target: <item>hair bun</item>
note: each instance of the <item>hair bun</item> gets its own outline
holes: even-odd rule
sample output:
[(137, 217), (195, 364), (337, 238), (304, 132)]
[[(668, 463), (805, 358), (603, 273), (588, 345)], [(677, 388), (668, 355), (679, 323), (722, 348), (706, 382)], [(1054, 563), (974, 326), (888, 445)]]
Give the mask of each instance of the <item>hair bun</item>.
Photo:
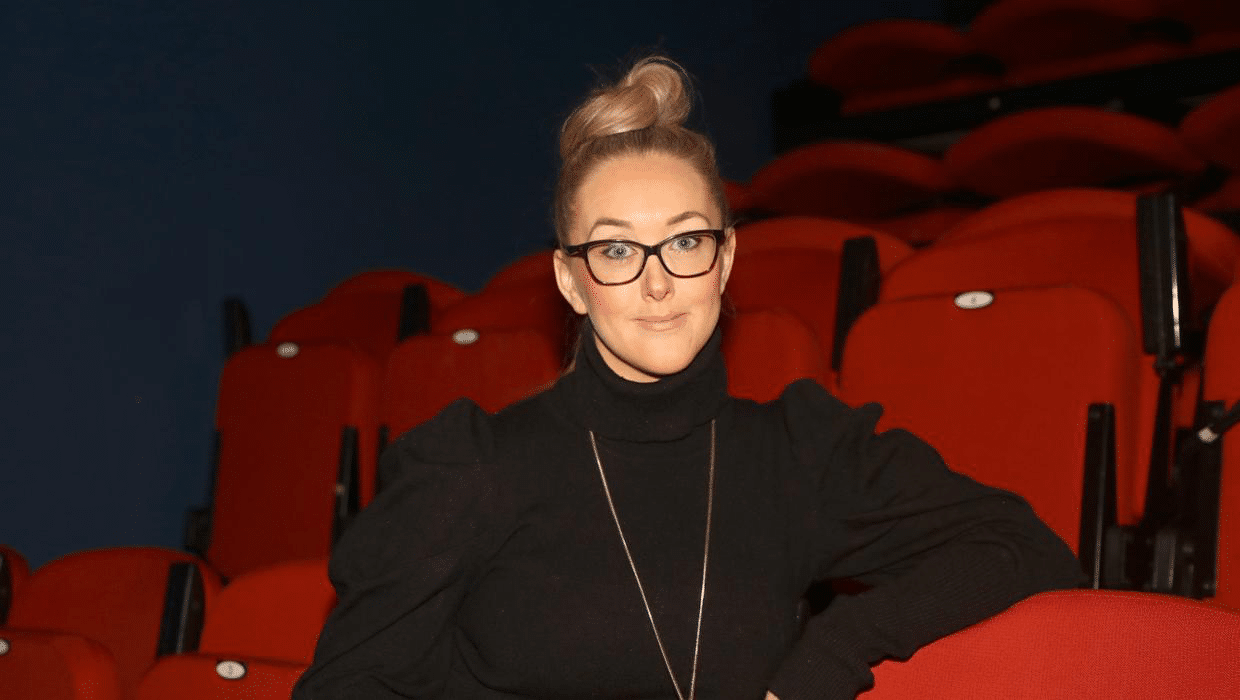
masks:
[(674, 128), (683, 127), (691, 109), (692, 98), (686, 86), (687, 75), (678, 64), (664, 57), (649, 57), (636, 63), (619, 82), (596, 91), (566, 120), (561, 131), (560, 152), (562, 159), (566, 161), (586, 143), (613, 135), (657, 126)]

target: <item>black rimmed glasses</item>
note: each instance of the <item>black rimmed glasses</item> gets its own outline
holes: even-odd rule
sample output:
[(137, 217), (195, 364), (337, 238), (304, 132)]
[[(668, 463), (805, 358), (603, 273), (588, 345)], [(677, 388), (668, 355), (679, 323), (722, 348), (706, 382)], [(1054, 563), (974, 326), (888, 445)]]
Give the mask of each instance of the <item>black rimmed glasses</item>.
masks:
[(562, 248), (567, 255), (582, 258), (594, 280), (601, 285), (611, 286), (627, 284), (639, 278), (650, 256), (656, 256), (667, 272), (676, 278), (690, 278), (705, 275), (713, 269), (726, 231), (713, 229), (691, 231), (672, 236), (652, 246), (648, 246), (631, 240), (615, 239), (598, 240)]

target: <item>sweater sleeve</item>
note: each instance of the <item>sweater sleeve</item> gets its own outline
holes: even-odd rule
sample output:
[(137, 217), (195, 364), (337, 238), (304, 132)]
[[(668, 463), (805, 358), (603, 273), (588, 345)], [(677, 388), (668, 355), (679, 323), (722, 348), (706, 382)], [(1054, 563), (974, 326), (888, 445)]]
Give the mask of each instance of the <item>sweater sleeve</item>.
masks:
[(791, 385), (783, 397), (784, 419), (798, 464), (804, 469), (817, 500), (808, 528), (808, 554), (820, 578), (849, 578), (871, 587), (861, 594), (837, 597), (824, 612), (810, 620), (803, 635), (781, 665), (769, 687), (782, 700), (809, 698), (851, 698), (874, 683), (870, 667), (885, 658), (906, 659), (922, 646), (983, 619), (1036, 592), (1079, 585), (1084, 577), (1068, 546), (1037, 518), (1026, 502), (1014, 494), (986, 486), (949, 470), (934, 449), (903, 429), (874, 434), (882, 409), (874, 403), (853, 410), (808, 381)]
[(489, 417), (473, 403), (463, 400), (449, 406), (434, 419), (402, 436), (385, 451), (381, 465), (388, 487), (358, 517), (341, 538), (329, 564), (329, 574), (337, 592), (337, 604), (322, 630), (312, 664), (295, 687), (294, 700), (429, 698), (443, 695), (451, 656), (452, 621), (467, 588), (503, 537), (504, 509), (490, 463), (492, 449)]

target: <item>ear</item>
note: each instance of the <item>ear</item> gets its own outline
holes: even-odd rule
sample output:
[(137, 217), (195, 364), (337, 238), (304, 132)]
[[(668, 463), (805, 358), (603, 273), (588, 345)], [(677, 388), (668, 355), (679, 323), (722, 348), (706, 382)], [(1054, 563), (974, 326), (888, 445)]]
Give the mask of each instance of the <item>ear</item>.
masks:
[(725, 289), (732, 268), (737, 242), (737, 238), (734, 228), (730, 227), (725, 232), (726, 236), (720, 254), (721, 275), (720, 278), (720, 293), (722, 294)]
[(577, 314), (582, 315), (587, 314), (587, 308), (582, 293), (578, 288), (576, 278), (573, 272), (570, 258), (560, 249), (554, 251), (553, 260), (556, 280), (560, 293)]

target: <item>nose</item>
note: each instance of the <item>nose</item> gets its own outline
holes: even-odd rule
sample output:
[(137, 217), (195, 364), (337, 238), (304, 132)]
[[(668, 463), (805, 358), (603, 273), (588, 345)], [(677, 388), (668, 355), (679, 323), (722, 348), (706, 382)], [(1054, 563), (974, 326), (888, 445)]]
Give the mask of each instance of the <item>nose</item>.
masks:
[(656, 255), (652, 255), (647, 258), (640, 280), (644, 296), (656, 301), (661, 301), (673, 292), (673, 278)]

